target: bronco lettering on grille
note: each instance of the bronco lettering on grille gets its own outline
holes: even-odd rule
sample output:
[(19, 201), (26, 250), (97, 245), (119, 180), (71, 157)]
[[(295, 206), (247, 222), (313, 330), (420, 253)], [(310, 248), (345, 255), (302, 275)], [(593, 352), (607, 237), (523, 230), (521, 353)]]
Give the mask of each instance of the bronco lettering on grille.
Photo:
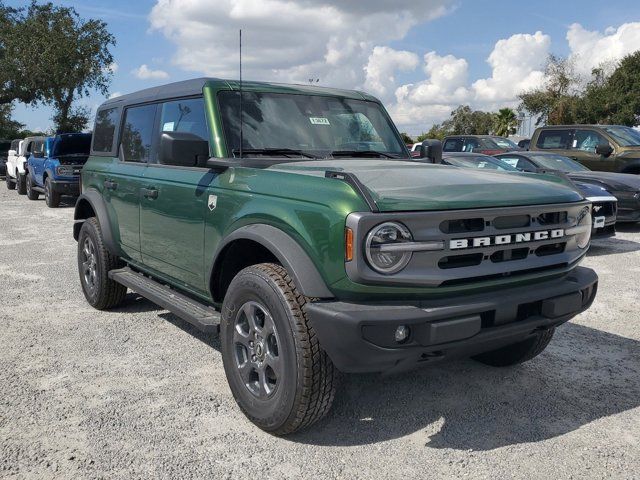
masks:
[(555, 229), (553, 230), (548, 230), (532, 232), (510, 234), (493, 236), (469, 238), (457, 239), (450, 240), (449, 246), (450, 250), (484, 247), (499, 245), (504, 245), (515, 244), (553, 239), (558, 239), (564, 237), (565, 233), (564, 229)]

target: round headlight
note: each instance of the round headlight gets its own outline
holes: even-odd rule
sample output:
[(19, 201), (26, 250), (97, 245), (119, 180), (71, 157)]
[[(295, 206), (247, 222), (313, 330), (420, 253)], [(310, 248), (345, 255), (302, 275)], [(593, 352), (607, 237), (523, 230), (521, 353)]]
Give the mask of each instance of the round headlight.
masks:
[(577, 217), (576, 227), (586, 227), (582, 232), (575, 234), (576, 242), (579, 248), (583, 249), (587, 247), (590, 241), (592, 228), (592, 222), (591, 207), (586, 207), (581, 210)]
[(365, 247), (366, 257), (370, 266), (379, 273), (388, 274), (396, 273), (404, 268), (409, 262), (413, 253), (402, 248), (405, 243), (412, 241), (412, 237), (409, 231), (404, 225), (393, 222), (387, 222), (377, 226), (370, 231), (366, 238), (366, 243)]

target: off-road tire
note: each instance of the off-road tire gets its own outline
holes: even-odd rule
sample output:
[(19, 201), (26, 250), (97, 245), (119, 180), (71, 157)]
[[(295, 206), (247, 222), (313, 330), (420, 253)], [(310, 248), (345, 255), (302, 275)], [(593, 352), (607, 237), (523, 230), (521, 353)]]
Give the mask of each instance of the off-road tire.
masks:
[(491, 366), (500, 367), (510, 366), (525, 362), (534, 358), (544, 351), (550, 342), (555, 332), (555, 328), (551, 328), (540, 332), (531, 337), (523, 341), (509, 345), (493, 351), (483, 353), (472, 358), (480, 362)]
[(53, 191), (50, 178), (46, 178), (45, 183), (45, 199), (46, 203), (49, 208), (56, 208), (60, 206), (61, 195), (58, 193)]
[(39, 192), (33, 190), (33, 185), (32, 178), (30, 174), (26, 174), (26, 190), (27, 198), (30, 200), (38, 200), (39, 196)]
[(13, 190), (16, 188), (16, 184), (11, 178), (11, 177), (7, 171), (5, 178), (6, 185), (8, 190)]
[(17, 193), (20, 195), (26, 195), (27, 190), (26, 187), (26, 179), (25, 175), (21, 174), (18, 171), (16, 174), (16, 181)]
[[(111, 254), (105, 247), (100, 226), (96, 218), (92, 217), (84, 221), (79, 234), (77, 255), (80, 280), (83, 292), (88, 303), (98, 310), (104, 310), (116, 307), (122, 302), (127, 292), (126, 287), (110, 279), (108, 275), (109, 271), (123, 267), (123, 263), (119, 258)], [(85, 258), (83, 251), (87, 239), (92, 243), (95, 254), (95, 288), (91, 288), (85, 278), (85, 270), (84, 266)]]
[[(338, 382), (339, 373), (320, 344), (312, 326), (305, 313), (307, 298), (297, 291), (296, 286), (286, 270), (278, 264), (264, 263), (245, 268), (232, 281), (223, 302), (221, 328), (221, 349), (226, 376), (237, 404), (248, 418), (261, 429), (276, 435), (285, 435), (307, 427), (325, 416), (332, 406)], [(237, 346), (234, 342), (234, 333), (239, 309), (247, 303), (257, 302), (267, 309), (278, 332), (278, 353), (282, 355), (282, 373), (271, 396), (267, 398), (259, 398), (253, 395), (242, 379), (235, 357)]]

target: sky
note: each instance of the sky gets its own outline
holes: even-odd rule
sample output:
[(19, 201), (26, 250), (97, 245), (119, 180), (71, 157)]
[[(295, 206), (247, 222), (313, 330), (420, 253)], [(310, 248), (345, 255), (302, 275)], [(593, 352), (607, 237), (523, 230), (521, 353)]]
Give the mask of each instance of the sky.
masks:
[[(447, 118), (457, 105), (468, 104), (475, 108), (493, 111), (505, 106), (516, 107), (518, 94), (542, 85), (545, 60), (550, 53), (572, 57), (578, 71), (587, 79), (592, 68), (640, 49), (640, 0), (599, 0), (522, 2), (502, 0), (178, 0), (60, 0), (52, 3), (74, 7), (82, 18), (101, 18), (118, 40), (112, 51), (115, 60), (110, 95), (115, 96), (157, 85), (200, 76), (238, 78), (238, 29), (243, 29), (243, 75), (244, 79), (301, 83), (318, 80), (319, 85), (364, 90), (381, 98), (400, 130), (416, 135)], [(47, 106), (28, 107), (16, 103), (13, 116), (32, 130), (50, 129), (52, 112)], [(106, 98), (96, 93), (77, 102), (94, 111)], [(9, 0), (7, 4), (20, 7), (28, 2)]]

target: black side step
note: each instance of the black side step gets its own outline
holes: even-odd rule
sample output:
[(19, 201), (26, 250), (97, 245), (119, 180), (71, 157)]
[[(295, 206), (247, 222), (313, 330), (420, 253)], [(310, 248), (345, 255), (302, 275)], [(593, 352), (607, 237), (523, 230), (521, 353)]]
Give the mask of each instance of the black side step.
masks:
[(133, 271), (130, 267), (109, 271), (109, 278), (123, 285), (193, 325), (201, 331), (215, 333), (219, 332), (220, 313), (213, 308), (203, 304), (164, 285), (140, 273)]

